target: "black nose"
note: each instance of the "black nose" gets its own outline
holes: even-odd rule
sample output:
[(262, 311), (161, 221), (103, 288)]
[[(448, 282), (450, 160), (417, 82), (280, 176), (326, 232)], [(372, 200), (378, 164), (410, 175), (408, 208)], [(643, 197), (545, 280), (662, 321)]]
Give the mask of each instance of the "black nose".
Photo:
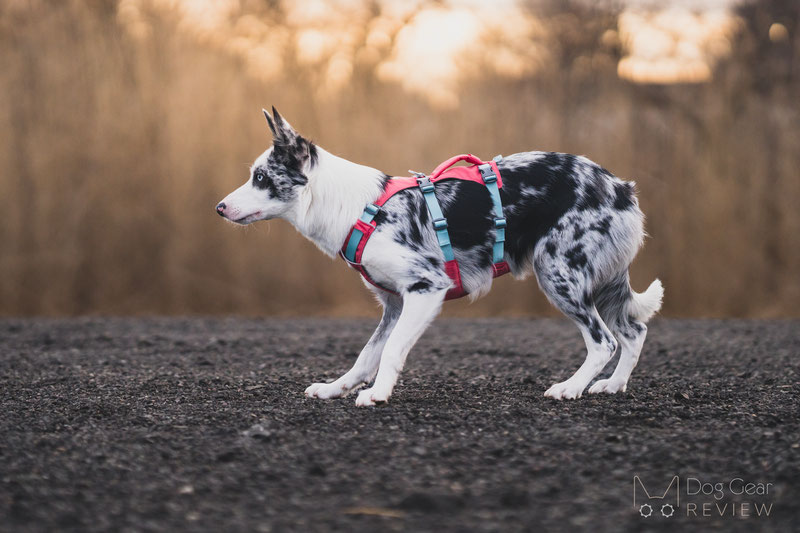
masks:
[(216, 210), (217, 212), (220, 216), (224, 216), (224, 212), (226, 208), (226, 205), (223, 201), (216, 206)]

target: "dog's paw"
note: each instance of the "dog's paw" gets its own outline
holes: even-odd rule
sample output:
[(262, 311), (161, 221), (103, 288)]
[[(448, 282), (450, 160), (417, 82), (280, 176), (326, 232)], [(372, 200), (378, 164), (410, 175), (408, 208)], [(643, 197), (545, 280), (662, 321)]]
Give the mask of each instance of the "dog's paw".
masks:
[(305, 395), (310, 398), (329, 399), (343, 397), (349, 392), (349, 388), (342, 387), (333, 383), (314, 383), (305, 390)]
[(356, 400), (356, 406), (374, 406), (378, 404), (383, 404), (387, 402), (389, 398), (389, 394), (380, 392), (374, 387), (360, 391)]
[(588, 391), (591, 394), (606, 393), (611, 394), (615, 394), (618, 392), (625, 392), (627, 384), (626, 382), (619, 380), (613, 380), (609, 378), (598, 381), (591, 386)]
[(543, 395), (557, 400), (568, 399), (576, 399), (581, 397), (584, 387), (569, 380), (555, 384), (548, 389)]

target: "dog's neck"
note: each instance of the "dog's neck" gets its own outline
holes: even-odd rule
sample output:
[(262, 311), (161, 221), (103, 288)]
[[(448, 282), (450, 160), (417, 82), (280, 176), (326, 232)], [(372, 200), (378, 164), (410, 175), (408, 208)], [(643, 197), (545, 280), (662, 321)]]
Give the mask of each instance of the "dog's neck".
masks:
[(324, 252), (333, 257), (339, 252), (353, 225), (361, 214), (367, 204), (377, 199), (383, 190), (385, 174), (373, 168), (357, 164), (336, 156), (317, 146), (317, 160), (313, 168), (307, 169), (308, 184), (302, 191), (294, 207), (285, 217), (291, 223), (305, 236), (313, 242)]

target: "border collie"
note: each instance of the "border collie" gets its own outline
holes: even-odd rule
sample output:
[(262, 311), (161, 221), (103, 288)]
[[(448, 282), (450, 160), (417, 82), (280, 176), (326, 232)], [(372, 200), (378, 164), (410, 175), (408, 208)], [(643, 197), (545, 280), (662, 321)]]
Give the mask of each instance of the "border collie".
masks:
[[(584, 339), (588, 353), (582, 365), (568, 380), (552, 385), (544, 395), (554, 399), (578, 399), (620, 348), (619, 360), (610, 378), (594, 382), (588, 393), (615, 393), (623, 391), (639, 358), (647, 331), (646, 323), (660, 308), (664, 289), (657, 278), (643, 294), (630, 288), (628, 268), (644, 240), (643, 219), (632, 182), (623, 181), (584, 157), (558, 153), (533, 151), (506, 156), (497, 165), (504, 185), (500, 192), (506, 221), (505, 258), (513, 275), (521, 280), (533, 272), (550, 302), (575, 322)], [(357, 406), (369, 406), (388, 401), (411, 348), (438, 314), (452, 282), (443, 268), (443, 256), (419, 187), (393, 195), (376, 217), (377, 227), (364, 250), (361, 264), (385, 291), (366, 283), (383, 306), (382, 320), (350, 370), (332, 383), (314, 383), (305, 390), (306, 396), (325, 399), (343, 397), (366, 384), (373, 383), (358, 393)], [(247, 182), (218, 203), (216, 212), (228, 220), (241, 225), (279, 217), (288, 221), (329, 256), (335, 257), (366, 205), (380, 197), (389, 176), (377, 170), (335, 156), (298, 134), (273, 106), (272, 116), (264, 110), (274, 143), (253, 162)], [(473, 299), (488, 293), (492, 283), (492, 247), (496, 234), (490, 193), (483, 184), (453, 179), (437, 183), (436, 194), (449, 226), (451, 240), (464, 288)]]

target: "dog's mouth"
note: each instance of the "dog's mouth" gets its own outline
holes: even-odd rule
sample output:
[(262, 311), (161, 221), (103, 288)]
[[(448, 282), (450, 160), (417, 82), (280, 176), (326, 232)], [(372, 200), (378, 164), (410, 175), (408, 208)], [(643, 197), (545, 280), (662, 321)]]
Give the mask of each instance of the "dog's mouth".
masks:
[(262, 212), (258, 212), (235, 219), (228, 219), (232, 222), (239, 225), (246, 225), (259, 220), (262, 220)]

